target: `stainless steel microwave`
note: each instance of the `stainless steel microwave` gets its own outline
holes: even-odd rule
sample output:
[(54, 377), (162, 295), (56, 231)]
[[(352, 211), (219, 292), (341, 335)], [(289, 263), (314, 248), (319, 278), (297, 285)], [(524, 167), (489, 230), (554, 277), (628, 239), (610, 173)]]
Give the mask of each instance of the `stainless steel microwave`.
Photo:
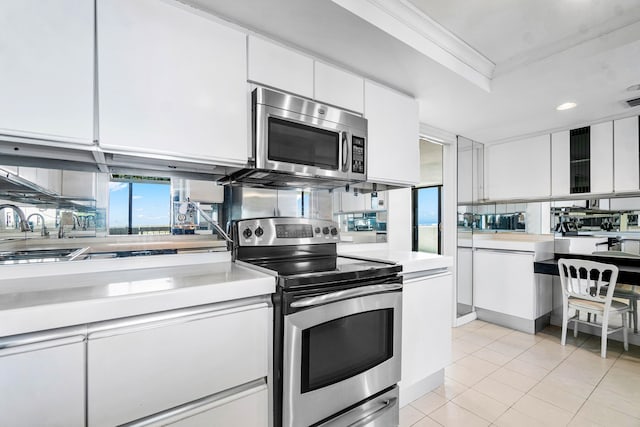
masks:
[(335, 181), (358, 182), (366, 181), (367, 171), (367, 120), (353, 113), (305, 99), (264, 88), (256, 88), (252, 93), (253, 160), (257, 169), (295, 175), (301, 177), (317, 178)]

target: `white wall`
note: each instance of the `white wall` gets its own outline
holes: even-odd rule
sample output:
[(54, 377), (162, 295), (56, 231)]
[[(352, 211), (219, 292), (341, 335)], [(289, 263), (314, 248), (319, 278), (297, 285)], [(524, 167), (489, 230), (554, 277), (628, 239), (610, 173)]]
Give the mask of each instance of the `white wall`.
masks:
[(407, 251), (411, 251), (412, 247), (412, 238), (411, 234), (412, 222), (412, 205), (411, 188), (403, 188), (388, 191), (388, 207), (387, 236), (388, 246), (389, 250)]

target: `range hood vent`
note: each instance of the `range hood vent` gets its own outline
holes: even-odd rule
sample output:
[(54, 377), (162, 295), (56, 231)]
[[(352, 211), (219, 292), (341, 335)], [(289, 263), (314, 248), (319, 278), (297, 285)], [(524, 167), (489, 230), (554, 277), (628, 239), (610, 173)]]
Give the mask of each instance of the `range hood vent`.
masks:
[(629, 107), (633, 107), (640, 106), (640, 98), (634, 98), (636, 99), (631, 99), (626, 101)]
[(355, 184), (356, 182), (323, 178), (323, 177), (308, 176), (297, 174), (292, 174), (261, 169), (243, 169), (217, 182), (224, 185), (243, 186), (257, 188), (286, 189), (304, 189), (308, 188), (312, 189), (329, 190)]

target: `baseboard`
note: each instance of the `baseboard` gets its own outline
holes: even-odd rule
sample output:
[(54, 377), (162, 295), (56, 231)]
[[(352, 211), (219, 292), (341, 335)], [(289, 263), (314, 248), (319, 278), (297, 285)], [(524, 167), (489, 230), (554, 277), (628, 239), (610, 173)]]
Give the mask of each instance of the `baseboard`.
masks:
[(404, 386), (402, 380), (399, 384), (400, 394), (400, 407), (405, 406), (423, 395), (435, 389), (444, 383), (444, 369), (442, 369), (423, 379), (408, 386)]
[(477, 314), (474, 310), (474, 312), (472, 312), (456, 318), (454, 323), (454, 327), (458, 327), (471, 322), (477, 319)]
[(545, 328), (550, 322), (550, 314), (545, 314), (534, 320), (531, 320), (501, 313), (476, 307), (476, 311), (478, 319), (527, 333), (534, 334)]

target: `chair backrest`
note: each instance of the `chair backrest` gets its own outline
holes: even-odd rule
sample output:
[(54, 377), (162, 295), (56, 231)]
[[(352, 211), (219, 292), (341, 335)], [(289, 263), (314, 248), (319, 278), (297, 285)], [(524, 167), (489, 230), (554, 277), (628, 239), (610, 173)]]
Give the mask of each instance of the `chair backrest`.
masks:
[[(600, 302), (610, 305), (616, 285), (618, 274), (618, 267), (614, 265), (579, 259), (569, 259), (563, 258), (558, 260), (558, 267), (560, 275), (563, 294), (564, 298), (571, 297), (578, 298)], [(607, 293), (601, 296), (601, 290), (608, 285)]]

